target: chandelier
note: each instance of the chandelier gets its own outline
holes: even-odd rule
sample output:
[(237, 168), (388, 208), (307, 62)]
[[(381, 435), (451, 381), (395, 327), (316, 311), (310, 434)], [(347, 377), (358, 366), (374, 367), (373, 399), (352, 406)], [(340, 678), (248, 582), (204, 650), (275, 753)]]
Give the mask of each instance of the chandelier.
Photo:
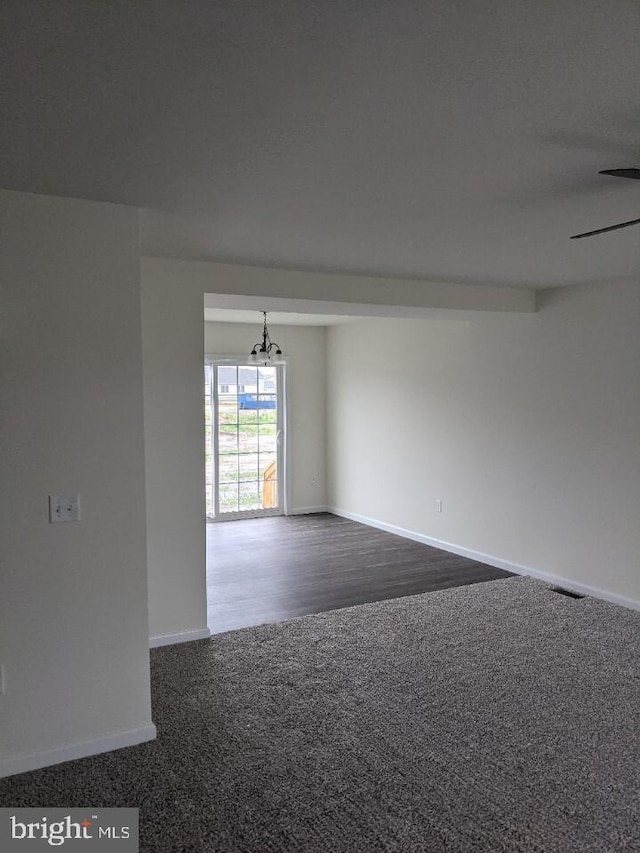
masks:
[(278, 344), (271, 341), (267, 326), (267, 312), (263, 311), (263, 328), (262, 341), (255, 344), (248, 358), (248, 363), (252, 364), (265, 365), (283, 363), (284, 361), (282, 350)]

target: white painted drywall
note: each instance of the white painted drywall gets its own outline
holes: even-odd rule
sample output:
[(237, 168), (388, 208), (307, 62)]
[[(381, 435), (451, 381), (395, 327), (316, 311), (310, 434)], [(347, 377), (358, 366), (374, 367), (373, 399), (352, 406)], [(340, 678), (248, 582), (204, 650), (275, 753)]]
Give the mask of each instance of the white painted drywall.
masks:
[[(326, 506), (325, 473), (325, 351), (326, 329), (322, 327), (302, 326), (273, 326), (269, 324), (270, 338), (280, 344), (287, 358), (288, 418), (287, 436), (290, 479), (289, 507), (292, 512)], [(252, 325), (205, 322), (205, 351), (209, 354), (246, 356), (253, 344), (261, 338), (261, 317), (256, 311), (256, 323)]]
[[(0, 585), (0, 660), (6, 670), (6, 695), (0, 697), (0, 774), (17, 759), (25, 769), (43, 753), (58, 749), (77, 755), (74, 745), (152, 731), (149, 687), (143, 429), (138, 230), (136, 211), (125, 207), (3, 191), (0, 195), (2, 241), (1, 386), (3, 469), (0, 492), (2, 559)], [(80, 492), (83, 516), (81, 522), (51, 525), (48, 520), (48, 494)]]
[[(540, 293), (538, 314), (530, 315), (463, 314), (457, 319), (367, 321), (328, 329), (328, 502), (333, 507), (632, 599), (640, 602), (640, 335), (640, 281), (578, 287)], [(383, 340), (382, 358), (377, 358), (370, 342)], [(443, 500), (443, 514), (435, 513), (435, 499)]]
[[(391, 282), (379, 279), (298, 272), (214, 263), (143, 257), (141, 261), (147, 504), (147, 531), (149, 594), (149, 626), (152, 639), (199, 635), (206, 627), (206, 595), (204, 499), (205, 483), (203, 458), (204, 428), (202, 383), (204, 296), (214, 294), (219, 307), (238, 307), (271, 310), (270, 300), (275, 300), (279, 310), (308, 311), (317, 303), (323, 313), (338, 313), (341, 305), (351, 314), (387, 311), (418, 312), (441, 308), (463, 307), (504, 312), (534, 310), (533, 293), (521, 289), (485, 288), (406, 281)], [(320, 481), (312, 485), (310, 470), (301, 469), (308, 482), (296, 484), (293, 501), (299, 508), (325, 492)], [(300, 420), (300, 433), (306, 428)]]
[[(281, 309), (304, 311), (304, 301), (322, 301), (332, 306), (325, 309), (325, 313), (343, 313), (337, 310), (339, 306), (401, 307), (413, 309), (414, 315), (429, 309), (480, 310), (503, 312), (535, 312), (535, 291), (524, 287), (482, 286), (455, 283), (308, 272), (241, 265), (154, 257), (143, 259), (143, 271), (159, 279), (180, 281), (183, 288), (198, 290), (202, 293), (239, 295), (244, 298), (267, 296), (295, 301), (298, 306)], [(274, 310), (268, 305), (263, 304), (259, 307), (240, 302), (238, 306), (218, 303), (218, 307), (255, 307), (259, 310)]]
[(142, 290), (142, 319), (147, 509), (147, 533), (149, 600), (149, 629), (151, 638), (205, 631), (207, 626), (205, 555), (205, 505), (203, 364), (204, 336), (203, 296), (195, 289), (181, 286), (181, 282), (155, 275), (146, 275), (143, 261)]

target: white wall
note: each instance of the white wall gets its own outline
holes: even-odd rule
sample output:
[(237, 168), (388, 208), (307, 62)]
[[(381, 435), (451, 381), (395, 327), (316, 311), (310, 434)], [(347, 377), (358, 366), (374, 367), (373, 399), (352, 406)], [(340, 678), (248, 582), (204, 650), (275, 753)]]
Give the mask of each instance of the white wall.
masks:
[(143, 345), (149, 604), (149, 632), (154, 643), (178, 634), (188, 639), (207, 634), (206, 572), (205, 567), (205, 503), (203, 366), (204, 334), (203, 296), (199, 291), (162, 276), (146, 274), (143, 261), (142, 290), (142, 323)]
[[(6, 667), (6, 695), (0, 697), (0, 775), (154, 735), (150, 714), (148, 651), (138, 230), (136, 211), (123, 207), (9, 192), (0, 194), (4, 250), (2, 256), (1, 395), (3, 464), (0, 511), (2, 553), (0, 611), (0, 660)], [(77, 523), (49, 525), (47, 495), (58, 492), (82, 493), (82, 521)]]
[[(149, 591), (149, 630), (153, 643), (199, 637), (207, 634), (203, 377), (204, 348), (204, 293), (199, 285), (165, 272), (147, 259), (143, 260), (142, 292), (148, 569)], [(292, 506), (301, 509), (325, 504), (324, 446), (324, 329), (282, 328), (273, 329), (274, 337), (291, 356), (291, 390), (296, 410), (290, 426), (291, 452), (297, 463), (292, 485)], [(248, 339), (252, 346), (257, 328), (233, 324), (209, 324), (206, 349), (223, 354), (246, 351)], [(209, 287), (224, 289), (224, 277), (211, 276)]]
[[(526, 300), (517, 312), (490, 313), (502, 307), (496, 293), (476, 303), (486, 311), (433, 313), (433, 319), (361, 322), (332, 328), (328, 334), (328, 501), (335, 507), (543, 571), (547, 571), (638, 599), (638, 544), (631, 520), (638, 516), (637, 395), (624, 390), (635, 386), (639, 356), (635, 324), (638, 313), (638, 285), (559, 291), (544, 297), (537, 315)], [(420, 303), (420, 281), (398, 292), (373, 280), (289, 272), (211, 263), (142, 258), (150, 635), (197, 634), (206, 628), (202, 367), (204, 294), (259, 297), (269, 311), (268, 297), (292, 300), (300, 313), (302, 299), (331, 301), (332, 312), (341, 298), (365, 307), (370, 291), (378, 311), (386, 298), (390, 310)], [(371, 360), (371, 336), (379, 331), (384, 336), (383, 361)], [(383, 389), (397, 415), (387, 417), (373, 396)], [(447, 300), (427, 288), (421, 303), (426, 310), (437, 299)], [(445, 500), (443, 515), (432, 512), (436, 496)], [(450, 308), (461, 295), (456, 291), (448, 304)]]
[[(328, 428), (329, 504), (335, 508), (631, 599), (640, 602), (640, 396), (637, 389), (640, 372), (640, 283), (633, 281), (552, 291), (541, 295), (537, 315), (465, 314), (456, 319), (370, 321), (330, 328), (328, 336)], [(384, 341), (383, 358), (375, 359), (370, 345), (375, 338)], [(443, 514), (435, 513), (435, 499), (443, 499)]]
[[(396, 290), (375, 279), (327, 275), (173, 259), (141, 258), (147, 510), (147, 534), (149, 594), (149, 629), (153, 642), (199, 636), (206, 630), (205, 512), (204, 431), (202, 376), (204, 344), (203, 335), (204, 294), (225, 294), (233, 297), (260, 296), (262, 309), (269, 310), (268, 297), (295, 301), (294, 311), (303, 312), (301, 300), (326, 300), (335, 312), (334, 302), (366, 303), (369, 298), (379, 306), (401, 303)], [(450, 293), (437, 284), (423, 289), (420, 282), (403, 282), (399, 286), (407, 305), (428, 308), (434, 304), (492, 306), (499, 310), (532, 310), (530, 294), (519, 290), (508, 293), (499, 288), (489, 288), (481, 296), (475, 289), (454, 286)], [(294, 500), (299, 507), (324, 492), (319, 482), (310, 493), (297, 484)]]
[[(289, 446), (290, 476), (290, 508), (292, 512), (309, 510), (326, 506), (325, 471), (325, 351), (326, 329), (322, 327), (300, 326), (269, 326), (270, 338), (280, 344), (287, 359), (289, 419), (287, 441)], [(210, 354), (246, 356), (255, 341), (261, 338), (261, 317), (257, 314), (256, 325), (205, 322), (205, 351)]]
[[(466, 284), (321, 273), (199, 261), (191, 261), (174, 258), (150, 258), (143, 258), (143, 273), (166, 281), (180, 282), (182, 288), (212, 294), (231, 294), (243, 297), (267, 296), (291, 300), (298, 303), (298, 307), (287, 309), (303, 311), (300, 300), (329, 302), (335, 305), (328, 313), (342, 313), (335, 309), (340, 305), (367, 305), (375, 312), (375, 308), (404, 306), (413, 310), (415, 315), (427, 309), (444, 309), (510, 312), (535, 312), (535, 292), (528, 288), (485, 285), (480, 287)], [(274, 310), (268, 305), (263, 304), (258, 310)]]

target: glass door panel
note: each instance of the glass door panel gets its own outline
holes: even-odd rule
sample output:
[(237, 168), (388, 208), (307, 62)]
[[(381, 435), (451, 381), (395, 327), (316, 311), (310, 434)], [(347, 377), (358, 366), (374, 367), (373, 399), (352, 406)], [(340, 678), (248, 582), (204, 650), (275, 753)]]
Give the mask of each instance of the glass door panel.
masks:
[(282, 400), (279, 390), (281, 383), (281, 367), (213, 364), (205, 372), (205, 395), (209, 394), (210, 402), (205, 404), (207, 431), (207, 516), (216, 519), (274, 514), (281, 511), (281, 490), (279, 480), (281, 470)]

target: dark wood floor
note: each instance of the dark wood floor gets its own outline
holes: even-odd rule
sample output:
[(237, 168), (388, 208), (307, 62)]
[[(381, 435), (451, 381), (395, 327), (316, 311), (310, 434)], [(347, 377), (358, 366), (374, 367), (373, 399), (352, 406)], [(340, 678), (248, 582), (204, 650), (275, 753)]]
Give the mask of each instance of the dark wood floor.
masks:
[(507, 577), (509, 573), (447, 552), (329, 514), (324, 513), (304, 516), (275, 517), (214, 523), (207, 526), (207, 574), (208, 624), (213, 633), (374, 601)]

